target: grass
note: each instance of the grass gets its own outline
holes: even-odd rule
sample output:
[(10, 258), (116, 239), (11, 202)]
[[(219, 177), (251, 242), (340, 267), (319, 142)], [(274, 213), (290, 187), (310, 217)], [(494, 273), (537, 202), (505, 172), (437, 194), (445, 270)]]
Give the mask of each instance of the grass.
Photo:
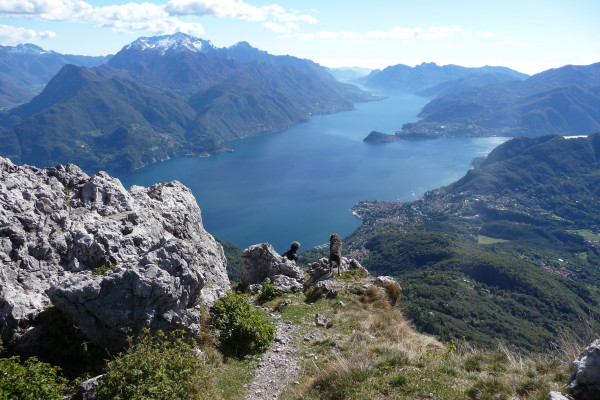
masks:
[(256, 362), (252, 360), (242, 360), (232, 357), (227, 357), (223, 361), (216, 370), (216, 386), (218, 389), (220, 394), (220, 398), (234, 400), (243, 399), (245, 395), (245, 390), (244, 385), (248, 384), (253, 379), (256, 366)]
[[(557, 350), (546, 354), (522, 355), (501, 346), (492, 351), (473, 348), (466, 343), (442, 343), (429, 336), (418, 333), (404, 316), (400, 308), (391, 305), (384, 291), (376, 288), (364, 289), (364, 281), (347, 281), (346, 289), (335, 299), (319, 299), (309, 304), (304, 303), (300, 295), (288, 296), (293, 301), (282, 313), (282, 317), (302, 326), (304, 338), (298, 337), (299, 349), (297, 353), (304, 359), (298, 385), (291, 385), (281, 398), (288, 400), (313, 399), (409, 399), (435, 398), (442, 399), (544, 399), (551, 390), (562, 390), (569, 374), (570, 362), (581, 352), (582, 344), (564, 336), (557, 340)], [(314, 315), (318, 312), (332, 321), (329, 328), (314, 327)]]
[(590, 241), (600, 241), (600, 235), (596, 233), (594, 233), (588, 230), (582, 229), (583, 230), (578, 230), (573, 232), (576, 233), (582, 236), (585, 240)]
[(494, 238), (482, 235), (478, 235), (478, 244), (485, 245), (487, 245), (499, 243), (509, 242), (509, 240)]

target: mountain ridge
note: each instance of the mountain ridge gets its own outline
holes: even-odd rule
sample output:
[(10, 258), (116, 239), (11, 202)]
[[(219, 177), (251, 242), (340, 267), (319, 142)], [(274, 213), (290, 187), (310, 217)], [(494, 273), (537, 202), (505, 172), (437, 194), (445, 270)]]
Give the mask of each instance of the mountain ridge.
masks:
[[(230, 140), (287, 129), (293, 124), (307, 120), (313, 115), (354, 109), (354, 102), (375, 99), (354, 86), (338, 82), (322, 67), (311, 61), (288, 56), (274, 56), (243, 43), (227, 49), (215, 49), (209, 42), (182, 34), (137, 39), (113, 56), (108, 64), (91, 69), (69, 65), (64, 66), (41, 93), (28, 103), (0, 114), (1, 153), (14, 161), (45, 165), (60, 163), (76, 162), (88, 171), (98, 168), (107, 170), (140, 168), (148, 164), (176, 156), (202, 156), (227, 150), (224, 144)], [(247, 62), (242, 62), (232, 58), (236, 53)]]
[(422, 119), (416, 123), (406, 124), (396, 134), (401, 138), (431, 138), (447, 136), (534, 136), (550, 133), (566, 135), (588, 134), (600, 129), (600, 92), (598, 88), (600, 80), (600, 63), (581, 66), (567, 66), (542, 72), (520, 81), (507, 81), (496, 84), (443, 94), (426, 105), (419, 115)]
[(407, 92), (415, 94), (425, 93), (432, 88), (442, 83), (459, 79), (474, 73), (480, 74), (485, 73), (500, 73), (509, 80), (517, 80), (524, 79), (529, 76), (505, 67), (483, 66), (485, 67), (464, 67), (452, 64), (440, 66), (433, 62), (429, 63), (424, 62), (413, 67), (404, 64), (400, 64), (389, 66), (382, 70), (376, 70), (372, 72), (367, 76), (356, 81), (369, 88), (376, 89), (386, 92)]
[[(0, 100), (0, 107), (9, 107), (17, 105), (33, 98), (35, 94), (40, 92), (48, 81), (66, 64), (74, 64), (86, 67), (93, 67), (106, 63), (111, 55), (98, 57), (63, 54), (52, 51), (45, 50), (38, 46), (31, 44), (20, 44), (16, 46), (0, 46), (0, 80), (16, 86), (19, 90)], [(28, 96), (22, 95), (24, 91)]]

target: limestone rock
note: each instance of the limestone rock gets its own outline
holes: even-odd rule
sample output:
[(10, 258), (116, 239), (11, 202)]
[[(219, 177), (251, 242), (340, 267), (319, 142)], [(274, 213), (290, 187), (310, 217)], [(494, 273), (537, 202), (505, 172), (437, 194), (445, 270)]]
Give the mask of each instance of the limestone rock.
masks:
[(549, 393), (545, 400), (575, 400), (570, 396), (559, 392), (553, 391)]
[[(138, 330), (143, 327), (160, 328), (177, 325), (199, 334), (200, 302), (211, 304), (229, 288), (225, 257), (221, 246), (204, 230), (200, 211), (190, 190), (177, 181), (155, 185), (148, 188), (134, 186), (127, 191), (118, 180), (102, 172), (90, 177), (73, 164), (41, 169), (30, 166), (17, 166), (0, 156), (0, 320), (0, 329), (3, 341), (17, 340), (31, 327), (36, 316), (53, 304), (73, 321), (93, 343), (110, 347), (124, 338), (123, 328), (128, 326)], [(101, 267), (110, 270), (102, 275), (93, 275)]]
[(303, 284), (295, 279), (284, 275), (275, 275), (271, 278), (271, 282), (274, 287), (281, 291), (286, 292), (295, 292), (303, 290)]
[(375, 280), (374, 284), (380, 287), (385, 287), (389, 285), (396, 287), (401, 292), (401, 288), (396, 279), (390, 276), (379, 276), (375, 278)]
[(242, 255), (242, 271), (241, 284), (249, 286), (256, 284), (262, 284), (266, 278), (270, 279), (272, 283), (278, 290), (288, 292), (290, 291), (301, 290), (304, 279), (303, 273), (295, 262), (279, 255), (269, 243), (262, 243), (250, 247), (245, 250)]
[(390, 276), (379, 276), (375, 278), (374, 285), (384, 290), (389, 299), (391, 304), (395, 304), (396, 301), (401, 294), (402, 290), (399, 284), (396, 279)]
[(596, 399), (600, 398), (600, 338), (588, 346), (573, 363), (570, 377), (566, 387), (571, 393), (576, 400), (581, 400)]
[(92, 400), (96, 399), (96, 394), (100, 384), (101, 380), (104, 375), (99, 375), (97, 376), (86, 380), (86, 381), (82, 382), (73, 398), (75, 400)]
[[(329, 267), (328, 258), (321, 258), (318, 262), (314, 262), (308, 265), (308, 272), (309, 278), (306, 286), (314, 286), (317, 282), (334, 278), (335, 271), (336, 267), (330, 274)], [(344, 257), (342, 257), (341, 269), (342, 271), (355, 270), (363, 270), (366, 277), (370, 275), (368, 272), (357, 260)]]
[(315, 313), (315, 325), (318, 326), (322, 327), (326, 327), (329, 321), (328, 320), (328, 319), (321, 315), (317, 313), (316, 315)]
[(344, 283), (333, 279), (329, 279), (327, 280), (323, 280), (319, 281), (314, 285), (314, 289), (313, 296), (324, 296), (328, 298), (335, 298), (344, 287)]

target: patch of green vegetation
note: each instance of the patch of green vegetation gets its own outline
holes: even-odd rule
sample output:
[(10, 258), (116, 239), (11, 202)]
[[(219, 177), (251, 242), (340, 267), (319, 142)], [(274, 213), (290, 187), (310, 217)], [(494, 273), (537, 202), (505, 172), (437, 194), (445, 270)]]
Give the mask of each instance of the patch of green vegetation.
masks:
[(93, 275), (103, 275), (107, 272), (112, 270), (116, 267), (113, 265), (111, 265), (105, 264), (92, 270)]
[(222, 364), (216, 365), (214, 371), (216, 381), (215, 383), (220, 395), (215, 398), (221, 399), (240, 400), (244, 399), (246, 392), (244, 385), (248, 384), (254, 376), (256, 366), (256, 362), (252, 360), (247, 360), (234, 357), (226, 357)]
[(63, 393), (66, 388), (67, 381), (60, 374), (60, 368), (39, 361), (34, 357), (29, 358), (24, 361), (18, 356), (14, 356), (9, 358), (0, 358), (0, 399), (28, 400), (39, 399), (58, 399), (62, 398)]
[(241, 256), (243, 252), (243, 249), (233, 243), (227, 242), (215, 237), (215, 238), (223, 247), (224, 252), (227, 260), (227, 271), (228, 277), (231, 283), (239, 283), (241, 279), (241, 273), (242, 269), (241, 264)]
[(572, 231), (582, 236), (585, 240), (592, 241), (600, 241), (600, 234), (594, 233), (589, 230), (583, 229), (575, 231)]
[(358, 278), (366, 276), (366, 271), (361, 269), (351, 269), (353, 270), (342, 271), (340, 278), (345, 281), (356, 280), (354, 279)]
[(267, 277), (263, 283), (263, 287), (261, 291), (257, 297), (257, 299), (260, 303), (264, 303), (277, 297), (283, 293), (277, 289), (271, 282)]
[(198, 356), (194, 342), (179, 331), (166, 335), (158, 330), (153, 336), (147, 331), (141, 334), (136, 340), (129, 338), (129, 348), (114, 359), (108, 362), (107, 371), (102, 380), (97, 393), (97, 399), (142, 399), (146, 398), (161, 399), (204, 399), (218, 395), (214, 374), (204, 360)]
[(487, 245), (499, 243), (503, 243), (508, 242), (508, 240), (495, 238), (490, 237), (482, 235), (478, 235), (477, 240), (478, 238), (478, 244)]
[(222, 348), (225, 353), (241, 357), (247, 354), (260, 354), (266, 350), (274, 338), (275, 329), (267, 320), (264, 314), (254, 308), (248, 303), (243, 295), (233, 293), (229, 292), (226, 297), (219, 299), (215, 304), (212, 310), (213, 315), (212, 326), (221, 342)]

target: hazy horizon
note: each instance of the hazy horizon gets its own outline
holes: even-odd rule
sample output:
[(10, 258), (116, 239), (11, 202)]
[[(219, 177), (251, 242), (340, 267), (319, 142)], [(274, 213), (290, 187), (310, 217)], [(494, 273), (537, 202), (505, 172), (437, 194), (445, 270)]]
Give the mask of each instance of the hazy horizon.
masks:
[(218, 47), (227, 47), (243, 40), (276, 56), (285, 54), (313, 60), (326, 67), (359, 67), (377, 69), (399, 64), (413, 66), (427, 61), (441, 65), (454, 64), (468, 67), (491, 66), (505, 66), (530, 75), (568, 64), (585, 65), (600, 61), (599, 28), (595, 20), (600, 13), (600, 2), (592, 0), (576, 0), (568, 2), (535, 0), (526, 2), (513, 0), (492, 3), (467, 0), (452, 3), (436, 0), (407, 3), (373, 0), (367, 3), (305, 1), (300, 4), (287, 0), (268, 2), (257, 0), (158, 0), (142, 1), (112, 0), (0, 0), (0, 44), (7, 45), (29, 43), (64, 54), (103, 55), (115, 54), (124, 46), (140, 37), (182, 32), (211, 41)]

